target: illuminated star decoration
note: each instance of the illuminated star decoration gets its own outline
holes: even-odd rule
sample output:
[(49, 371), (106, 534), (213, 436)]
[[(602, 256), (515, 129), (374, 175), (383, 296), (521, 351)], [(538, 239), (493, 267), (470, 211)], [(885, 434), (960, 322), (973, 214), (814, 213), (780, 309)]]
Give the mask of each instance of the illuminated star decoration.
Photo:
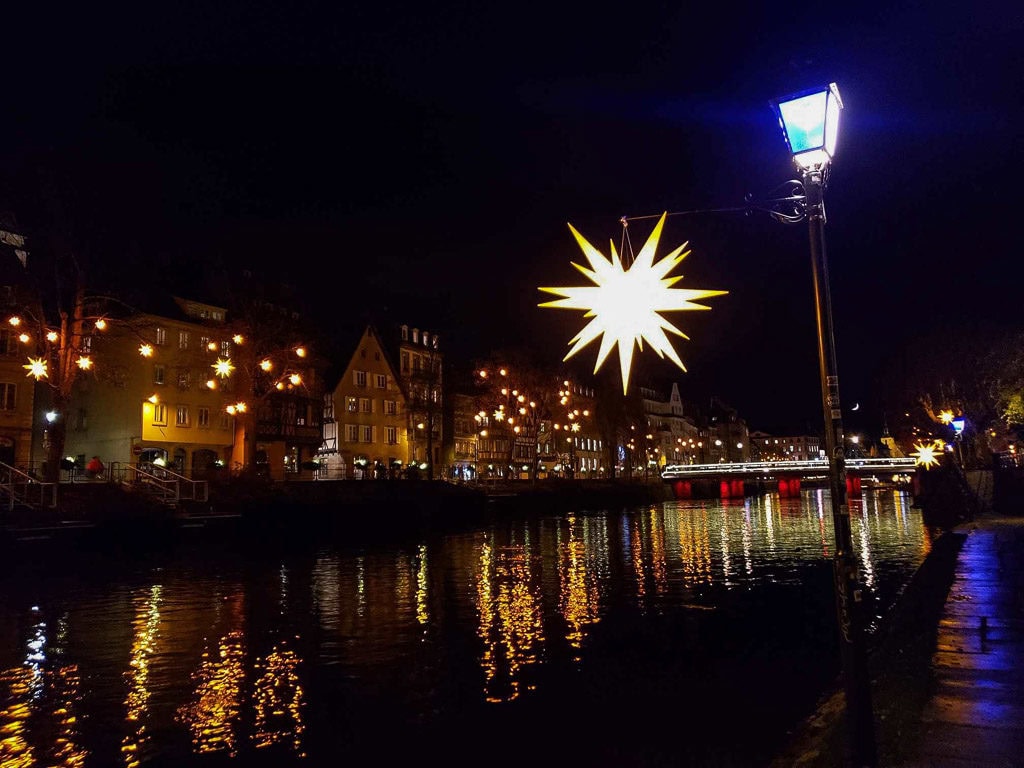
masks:
[(217, 375), (223, 378), (229, 377), (235, 368), (229, 359), (218, 358), (216, 362), (211, 365)]
[(933, 466), (937, 466), (939, 462), (936, 453), (936, 444), (927, 445), (920, 443), (914, 443), (915, 452), (914, 457), (916, 466), (924, 466), (926, 470)]
[(684, 338), (689, 337), (658, 313), (672, 311), (711, 309), (691, 300), (726, 294), (726, 291), (672, 288), (683, 276), (668, 277), (669, 273), (689, 254), (684, 243), (658, 262), (654, 257), (667, 213), (663, 213), (635, 260), (625, 269), (614, 245), (610, 244), (611, 259), (607, 258), (593, 246), (570, 224), (569, 227), (588, 260), (590, 269), (573, 262), (573, 266), (593, 282), (593, 286), (539, 289), (565, 298), (538, 304), (542, 307), (586, 310), (584, 316), (592, 319), (569, 343), (573, 346), (563, 360), (567, 360), (596, 338), (602, 336), (594, 371), (598, 371), (617, 343), (623, 389), (627, 393), (634, 342), (642, 353), (645, 340), (661, 358), (667, 357), (685, 372), (685, 367), (666, 335), (665, 330)]
[(48, 366), (46, 361), (42, 358), (29, 358), (28, 364), (22, 366), (29, 371), (25, 376), (32, 376), (37, 380), (48, 377)]

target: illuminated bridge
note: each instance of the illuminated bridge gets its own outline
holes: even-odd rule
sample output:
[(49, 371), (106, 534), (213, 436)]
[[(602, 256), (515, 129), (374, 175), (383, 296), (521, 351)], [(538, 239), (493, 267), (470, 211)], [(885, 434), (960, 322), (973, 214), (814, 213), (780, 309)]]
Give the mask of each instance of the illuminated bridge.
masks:
[[(672, 486), (676, 498), (683, 499), (698, 496), (718, 496), (723, 498), (744, 497), (750, 491), (762, 492), (777, 488), (780, 495), (786, 497), (798, 495), (803, 480), (827, 480), (829, 471), (828, 462), (824, 459), (800, 461), (774, 461), (708, 464), (666, 464), (660, 476)], [(906, 476), (915, 473), (916, 459), (910, 458), (850, 458), (845, 461), (847, 493), (852, 496), (860, 496), (862, 479), (868, 477), (889, 481), (898, 476)]]

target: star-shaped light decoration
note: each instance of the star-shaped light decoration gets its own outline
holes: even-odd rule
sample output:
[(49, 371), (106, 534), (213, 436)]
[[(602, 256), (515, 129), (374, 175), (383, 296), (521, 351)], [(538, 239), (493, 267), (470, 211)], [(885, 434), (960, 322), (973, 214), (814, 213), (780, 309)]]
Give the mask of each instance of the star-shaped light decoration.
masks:
[(711, 309), (692, 300), (724, 294), (728, 291), (672, 288), (682, 277), (668, 275), (689, 253), (686, 242), (655, 263), (654, 257), (667, 213), (663, 213), (635, 260), (628, 268), (624, 267), (614, 245), (610, 243), (611, 259), (592, 246), (570, 223), (569, 227), (588, 260), (590, 269), (573, 262), (574, 266), (592, 282), (594, 286), (538, 289), (564, 298), (539, 304), (544, 307), (584, 310), (590, 321), (569, 343), (573, 346), (563, 360), (569, 359), (596, 338), (602, 337), (594, 371), (598, 371), (612, 350), (617, 345), (624, 394), (628, 387), (634, 344), (642, 351), (645, 340), (661, 358), (667, 357), (685, 372), (686, 368), (664, 332), (668, 331), (687, 340), (686, 335), (662, 316), (661, 312)]
[(949, 410), (944, 410), (939, 413), (939, 418), (942, 424), (948, 425), (951, 424), (954, 418), (954, 414)]
[(914, 447), (915, 449), (914, 457), (916, 466), (924, 466), (926, 470), (938, 465), (939, 461), (936, 453), (937, 449), (935, 443), (928, 445), (921, 443), (915, 443)]
[(47, 362), (42, 358), (28, 358), (29, 362), (22, 367), (29, 371), (25, 376), (32, 376), (37, 380), (48, 377), (48, 370)]
[(216, 362), (211, 365), (217, 375), (223, 378), (230, 376), (234, 369), (234, 366), (229, 359), (218, 358)]

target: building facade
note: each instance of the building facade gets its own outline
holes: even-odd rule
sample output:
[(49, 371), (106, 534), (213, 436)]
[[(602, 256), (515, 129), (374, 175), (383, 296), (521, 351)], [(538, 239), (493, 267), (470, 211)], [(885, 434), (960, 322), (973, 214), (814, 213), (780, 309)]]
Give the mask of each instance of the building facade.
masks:
[(380, 333), (371, 324), (365, 330), (338, 383), (326, 397), (328, 401), (323, 427), (323, 445), (320, 452), (321, 467), (320, 476), (326, 479), (380, 479), (400, 476), (406, 467), (409, 455), (406, 399)]

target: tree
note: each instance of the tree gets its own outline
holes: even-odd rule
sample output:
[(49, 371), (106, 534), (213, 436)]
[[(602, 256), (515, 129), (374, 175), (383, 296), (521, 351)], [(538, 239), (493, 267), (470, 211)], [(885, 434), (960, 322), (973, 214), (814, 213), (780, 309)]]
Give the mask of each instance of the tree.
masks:
[[(623, 394), (620, 380), (611, 372), (604, 370), (598, 373), (595, 379), (595, 420), (601, 439), (606, 451), (610, 477), (614, 478), (616, 469), (619, 462), (618, 450), (619, 446), (627, 446), (638, 430), (646, 428), (642, 401), (638, 388), (633, 388), (629, 394)], [(631, 475), (632, 451), (627, 454), (629, 471)]]
[(410, 443), (414, 451), (416, 445), (423, 441), (425, 445), (427, 479), (433, 480), (435, 475), (434, 460), (435, 446), (441, 432), (444, 399), (443, 356), (434, 346), (421, 347), (415, 359), (416, 363), (408, 374), (403, 377), (406, 400), (405, 408), (409, 417)]
[(482, 429), (490, 431), (486, 439), (505, 445), (503, 461), (505, 474), (515, 473), (515, 467), (527, 465), (531, 479), (536, 480), (538, 469), (538, 437), (543, 420), (550, 419), (560, 383), (556, 376), (541, 371), (523, 351), (505, 351), (476, 364), (476, 374), (478, 423)]

